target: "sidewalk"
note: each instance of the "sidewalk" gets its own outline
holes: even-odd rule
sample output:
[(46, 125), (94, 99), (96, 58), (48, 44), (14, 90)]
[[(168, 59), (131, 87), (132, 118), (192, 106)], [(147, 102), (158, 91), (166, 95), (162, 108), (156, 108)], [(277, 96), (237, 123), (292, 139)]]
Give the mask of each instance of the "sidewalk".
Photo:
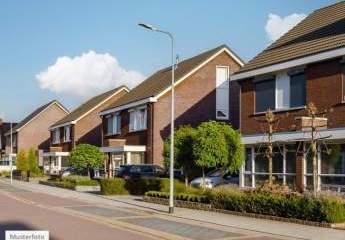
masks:
[[(140, 197), (130, 196), (112, 196), (110, 197), (87, 193), (82, 193), (64, 189), (45, 186), (35, 183), (30, 183), (17, 181), (13, 181), (14, 187), (48, 194), (64, 198), (87, 201), (92, 203), (114, 207), (134, 209), (155, 213), (163, 216), (172, 217), (180, 219), (196, 221), (204, 223), (216, 224), (222, 226), (254, 231), (259, 232), (273, 234), (287, 237), (304, 239), (323, 240), (325, 239), (330, 240), (345, 239), (345, 231), (326, 228), (315, 227), (290, 223), (260, 219), (251, 218), (219, 213), (196, 210), (180, 208), (176, 208), (173, 216), (167, 213), (167, 206), (143, 202)], [(9, 179), (0, 179), (3, 182), (9, 183)]]

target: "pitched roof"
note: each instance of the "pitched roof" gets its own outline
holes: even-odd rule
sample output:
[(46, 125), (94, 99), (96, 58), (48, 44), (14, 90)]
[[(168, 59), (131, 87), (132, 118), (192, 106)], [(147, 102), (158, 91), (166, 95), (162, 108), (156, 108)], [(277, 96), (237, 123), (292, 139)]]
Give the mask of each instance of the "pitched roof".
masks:
[[(111, 106), (107, 107), (104, 111), (110, 109), (123, 105), (134, 102), (151, 97), (155, 96), (162, 92), (171, 86), (171, 65), (158, 71), (149, 77), (133, 89), (127, 94), (119, 99), (116, 103)], [(197, 67), (221, 50), (226, 49), (243, 65), (243, 61), (225, 45), (221, 45), (215, 48), (204, 52), (198, 55), (185, 60), (180, 62), (175, 70), (175, 82), (176, 82)]]
[[(50, 106), (55, 103), (56, 104), (60, 106), (64, 111), (68, 112), (68, 111), (61, 103), (56, 100), (53, 100), (39, 107), (27, 116), (21, 121), (12, 128), (12, 132), (14, 132), (18, 131), (24, 126), (32, 120), (42, 112)], [(10, 133), (10, 131), (7, 131), (5, 135), (11, 134)]]
[(101, 94), (94, 97), (88, 100), (74, 110), (66, 116), (61, 119), (52, 125), (51, 128), (53, 128), (59, 125), (65, 124), (77, 120), (89, 111), (96, 107), (99, 104), (116, 93), (123, 88), (124, 88), (128, 91), (127, 87), (125, 86), (121, 86), (119, 87)]
[(267, 66), (292, 60), (327, 51), (345, 47), (345, 1), (344, 1), (316, 10), (308, 16), (293, 28), (272, 44), (246, 64), (236, 73), (240, 73), (260, 68)]

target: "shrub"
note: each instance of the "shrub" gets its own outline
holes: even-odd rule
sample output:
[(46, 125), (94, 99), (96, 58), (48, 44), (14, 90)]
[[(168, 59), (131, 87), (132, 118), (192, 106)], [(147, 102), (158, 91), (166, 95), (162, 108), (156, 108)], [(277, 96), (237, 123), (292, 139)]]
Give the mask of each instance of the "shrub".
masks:
[(0, 177), (6, 177), (10, 176), (10, 172), (8, 171), (0, 171)]
[(30, 148), (28, 153), (27, 160), (28, 169), (30, 176), (31, 177), (37, 175), (35, 174), (39, 174), (39, 170), (40, 170), (38, 166), (38, 160), (36, 156), (35, 151), (33, 148)]
[[(169, 192), (170, 188), (170, 179), (168, 178), (163, 178), (161, 179), (160, 180), (160, 187), (159, 191), (165, 192)], [(174, 180), (174, 192), (177, 193), (181, 193), (185, 192), (187, 188), (186, 188), (185, 184), (181, 182), (178, 180)]]
[(98, 181), (90, 179), (88, 176), (71, 175), (69, 176), (64, 177), (60, 180), (73, 183), (77, 186), (96, 186), (98, 185)]
[(106, 195), (124, 195), (129, 194), (125, 187), (126, 182), (124, 179), (120, 178), (115, 178), (113, 179), (102, 179), (100, 180), (101, 194)]
[[(178, 200), (190, 202), (205, 203), (209, 203), (209, 201), (207, 197), (206, 196), (191, 194), (182, 193), (178, 193), (174, 195), (176, 201), (177, 200)], [(170, 194), (166, 192), (154, 191), (150, 191), (145, 193), (145, 196), (152, 197), (162, 198), (167, 199), (169, 198)]]
[(72, 182), (62, 181), (55, 181), (52, 183), (58, 187), (70, 189), (74, 189), (75, 188), (75, 184), (71, 183)]

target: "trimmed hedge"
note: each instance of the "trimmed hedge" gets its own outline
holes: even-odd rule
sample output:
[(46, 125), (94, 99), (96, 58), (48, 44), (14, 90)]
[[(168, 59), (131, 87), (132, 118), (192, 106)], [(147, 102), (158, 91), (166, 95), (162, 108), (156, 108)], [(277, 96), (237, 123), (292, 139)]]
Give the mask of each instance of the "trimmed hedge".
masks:
[[(100, 182), (101, 189), (101, 193), (105, 195), (126, 194), (139, 195), (143, 195), (149, 191), (154, 191), (169, 192), (169, 179), (165, 178), (148, 178), (131, 179), (127, 180), (120, 178), (115, 178), (113, 179), (101, 179)], [(177, 193), (189, 192), (190, 193), (195, 193), (199, 191), (190, 187), (186, 188), (185, 184), (175, 179), (174, 184), (174, 192)]]
[(106, 195), (128, 195), (129, 193), (125, 188), (126, 181), (124, 179), (120, 178), (116, 178), (114, 179), (102, 179), (100, 180), (101, 194)]
[[(178, 193), (174, 195), (174, 199), (177, 200), (185, 201), (190, 202), (205, 203), (209, 203), (209, 200), (207, 196), (200, 195), (194, 194), (180, 193)], [(152, 197), (154, 197), (168, 199), (170, 195), (168, 192), (150, 191), (145, 193), (145, 196)]]
[(85, 176), (74, 175), (70, 175), (62, 178), (61, 181), (65, 182), (69, 182), (75, 184), (75, 186), (95, 186), (99, 185), (98, 181), (90, 179), (89, 177)]
[[(210, 203), (213, 208), (239, 212), (260, 214), (264, 215), (268, 215), (286, 218), (291, 218), (317, 222), (336, 223), (341, 223), (345, 222), (345, 205), (344, 200), (334, 196), (320, 197), (316, 197), (292, 193), (283, 194), (254, 191), (243, 191), (234, 189), (232, 190), (214, 190), (205, 192), (204, 195), (186, 194), (176, 194), (174, 199), (184, 201), (202, 203)], [(170, 194), (163, 192), (157, 192), (151, 191), (144, 194), (149, 197), (168, 198)]]

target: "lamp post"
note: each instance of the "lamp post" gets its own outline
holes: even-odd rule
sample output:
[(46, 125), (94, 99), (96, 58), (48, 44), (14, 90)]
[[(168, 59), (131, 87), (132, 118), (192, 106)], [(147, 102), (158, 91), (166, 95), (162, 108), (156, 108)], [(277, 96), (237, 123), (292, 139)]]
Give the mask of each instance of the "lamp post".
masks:
[(174, 89), (174, 81), (175, 83), (174, 74), (175, 67), (174, 60), (174, 38), (172, 34), (170, 32), (161, 30), (149, 24), (141, 23), (138, 24), (138, 25), (149, 30), (158, 32), (162, 33), (166, 35), (170, 38), (171, 42), (171, 62), (172, 60), (171, 67), (171, 120), (171, 129), (170, 150), (170, 169), (169, 174), (170, 184), (169, 205), (169, 213), (173, 213), (174, 211), (174, 114), (175, 110)]
[(12, 160), (13, 148), (13, 144), (12, 133), (13, 135), (12, 128), (12, 121), (10, 124), (10, 154), (9, 158), (10, 162), (10, 181), (12, 185), (13, 179), (13, 164)]

